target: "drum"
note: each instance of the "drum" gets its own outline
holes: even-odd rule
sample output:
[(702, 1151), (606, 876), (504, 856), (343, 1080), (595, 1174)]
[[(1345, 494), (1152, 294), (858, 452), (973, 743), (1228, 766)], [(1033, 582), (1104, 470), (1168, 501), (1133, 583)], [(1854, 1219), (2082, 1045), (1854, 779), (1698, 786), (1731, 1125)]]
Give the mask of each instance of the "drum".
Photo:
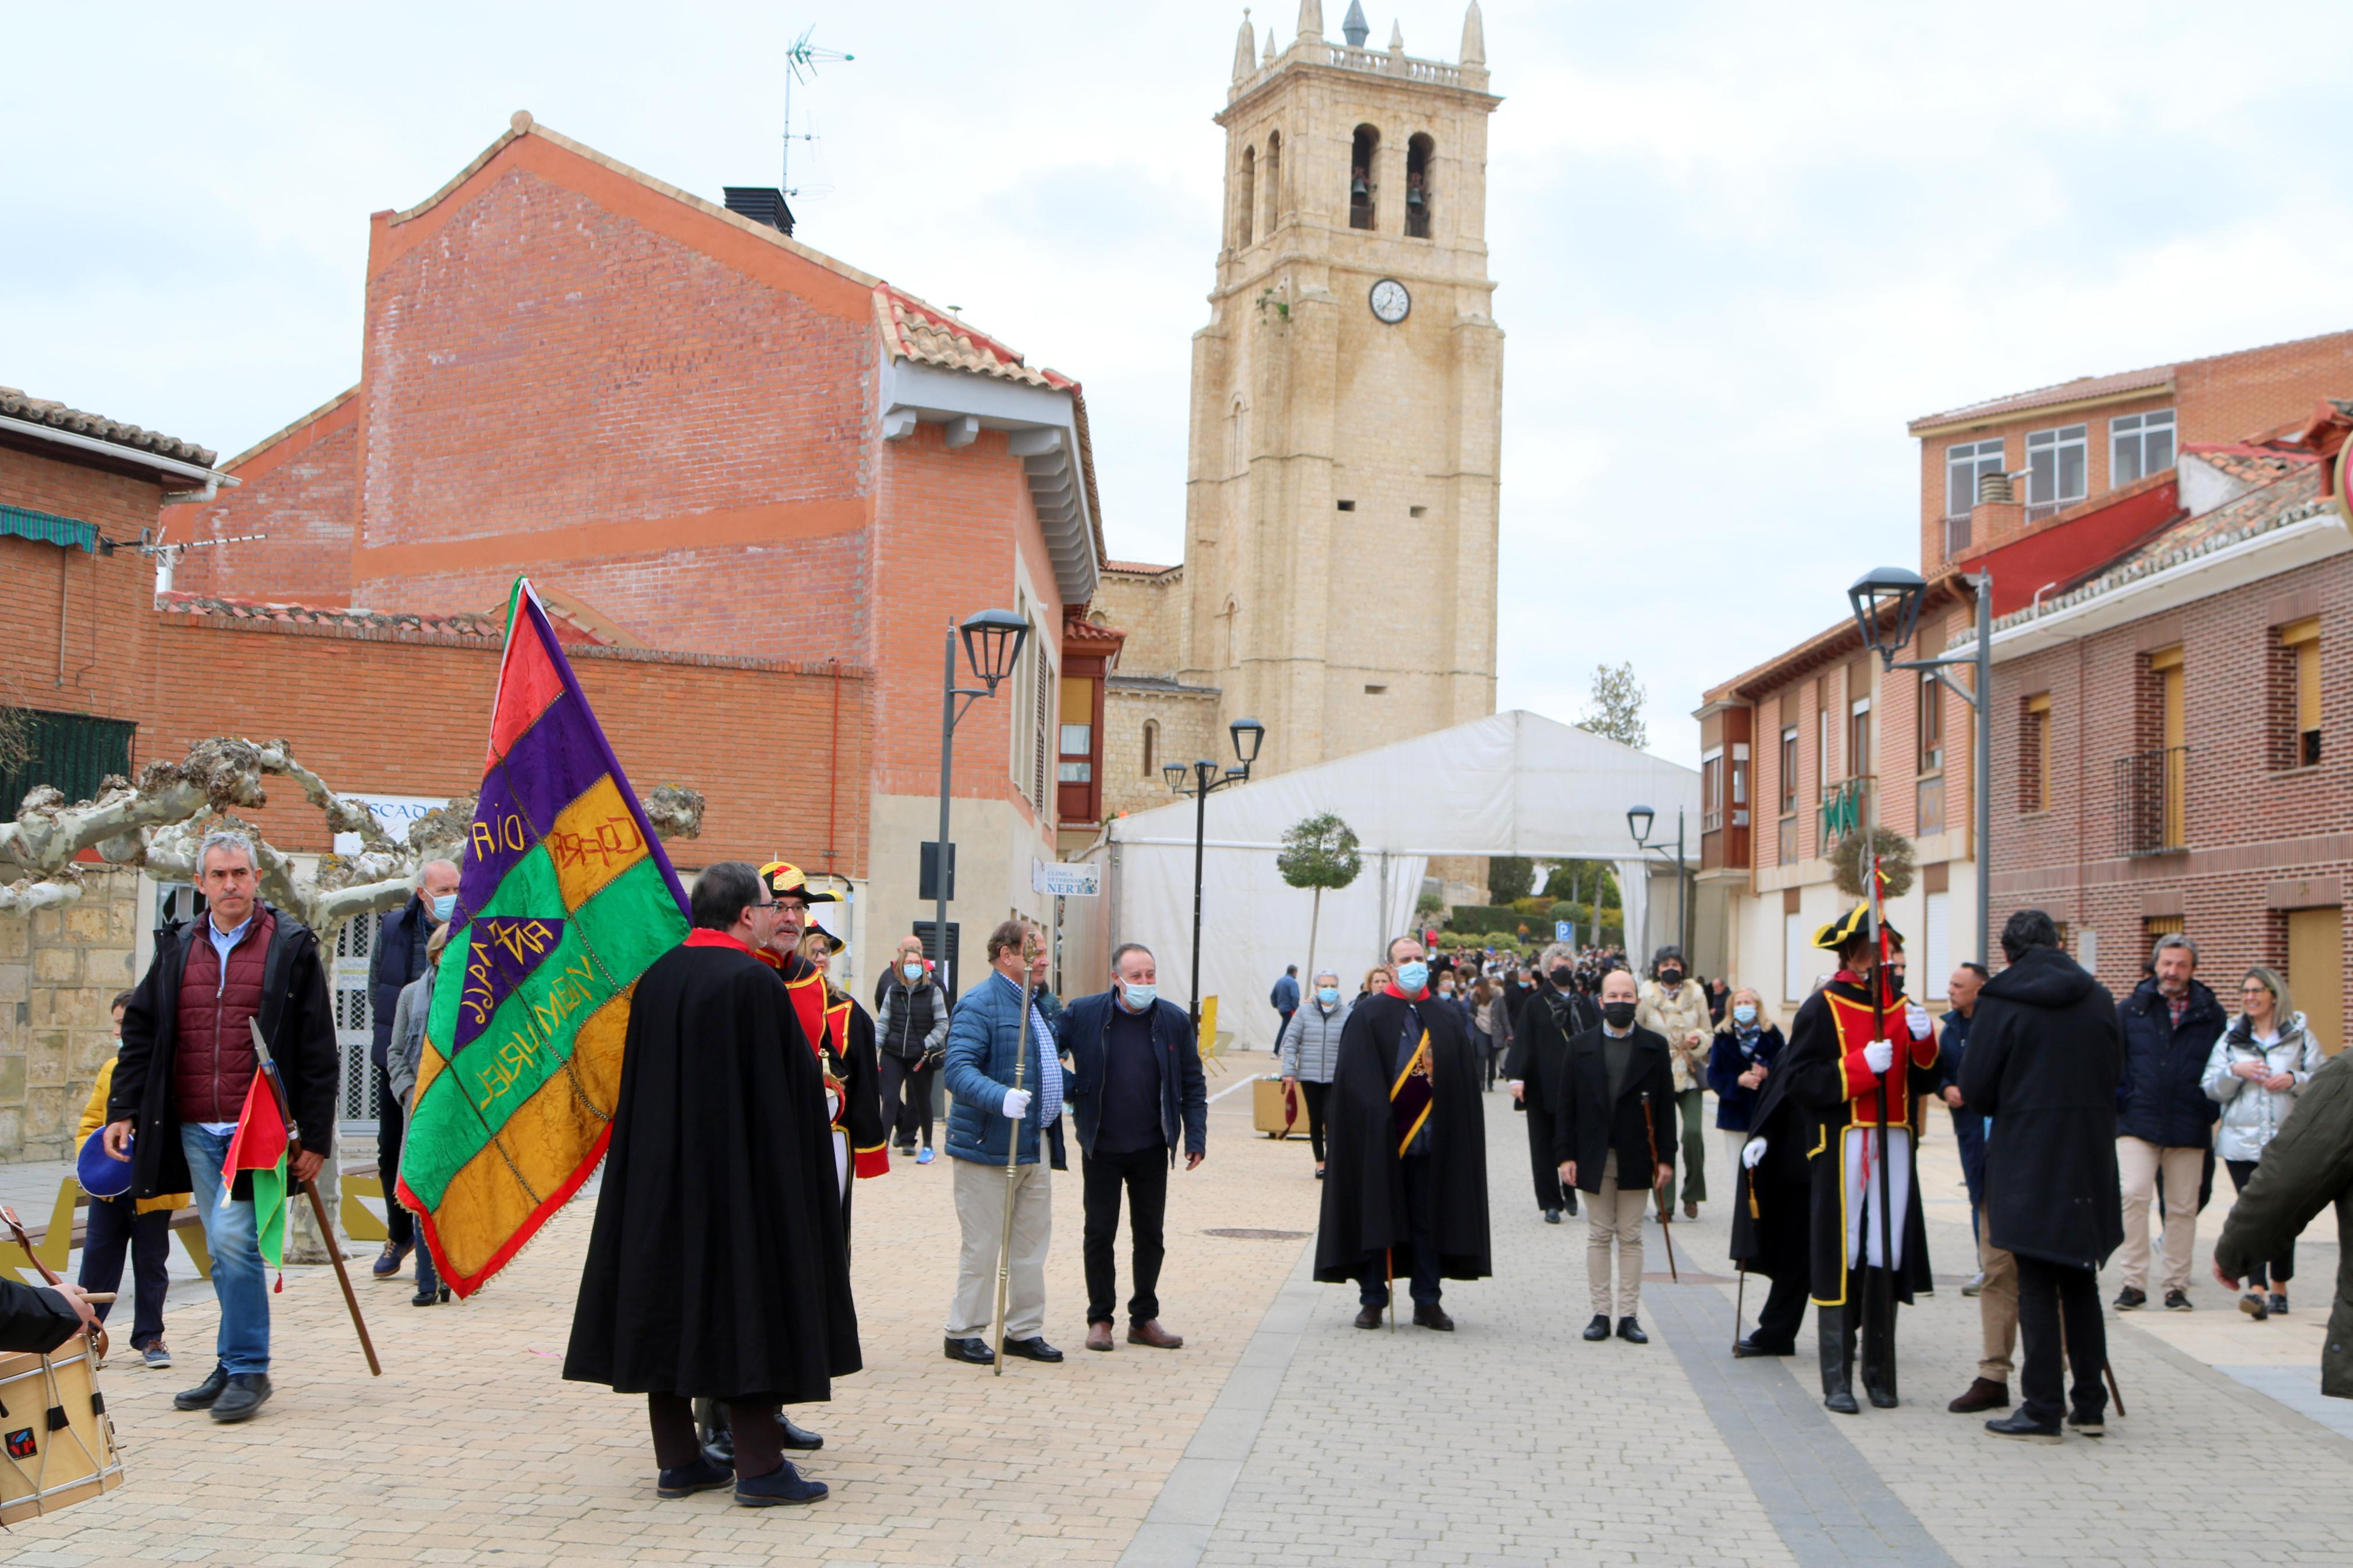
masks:
[(0, 1355), (0, 1524), (11, 1524), (52, 1512), (121, 1486), (124, 1471), (103, 1401), (96, 1384), (88, 1342), (79, 1334), (49, 1355), (22, 1353)]

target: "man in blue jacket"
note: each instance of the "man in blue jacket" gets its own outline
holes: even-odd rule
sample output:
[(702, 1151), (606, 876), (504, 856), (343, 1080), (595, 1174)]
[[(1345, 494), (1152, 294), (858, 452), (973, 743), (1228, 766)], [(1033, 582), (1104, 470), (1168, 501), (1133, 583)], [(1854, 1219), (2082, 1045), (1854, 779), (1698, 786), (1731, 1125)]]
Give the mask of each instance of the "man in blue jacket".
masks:
[(1089, 1294), (1087, 1349), (1113, 1351), (1116, 1234), (1124, 1189), (1128, 1202), (1134, 1292), (1128, 1301), (1128, 1343), (1177, 1349), (1184, 1342), (1160, 1326), (1156, 1284), (1164, 1256), (1163, 1231), (1168, 1177), (1181, 1126), (1188, 1172), (1206, 1158), (1206, 1082), (1187, 1011), (1157, 997), (1155, 955), (1141, 944), (1128, 942), (1113, 953), (1113, 989), (1075, 1000), (1067, 1009), (1063, 1039), (1071, 1059), (1070, 1095), (1082, 1155), (1084, 1198), (1083, 1258)]
[[(960, 998), (951, 1019), (943, 1069), (944, 1085), (954, 1100), (946, 1126), (961, 1241), (957, 1286), (945, 1327), (946, 1359), (987, 1366), (996, 1359), (986, 1339), (995, 1315), (995, 1288), (1008, 1201), (1013, 1211), (1004, 1352), (1047, 1363), (1065, 1358), (1044, 1340), (1044, 1271), (1051, 1228), (1050, 1170), (1039, 1162), (1040, 1129), (1060, 1121), (1064, 1099), (1063, 1075), (1050, 1031), (1033, 1001), (1024, 1016), (1025, 924), (1009, 919), (993, 930), (986, 948), (991, 973)], [(1006, 1173), (1008, 1146), (1018, 1129), (1017, 1173), (1009, 1184)], [(1020, 1089), (1013, 1088), (1017, 1058), (1022, 1062)]]
[(2170, 1310), (2191, 1310), (2188, 1291), (2200, 1199), (2220, 1108), (2204, 1091), (2201, 1079), (2213, 1046), (2228, 1024), (2228, 1016), (2211, 990), (2194, 979), (2198, 951), (2189, 937), (2177, 932), (2159, 937), (2151, 956), (2153, 971), (2117, 1008), (2126, 1050), (2124, 1074), (2116, 1093), (2118, 1163), (2122, 1184), (2125, 1238), (2119, 1256), (2123, 1287), (2114, 1304), (2118, 1311), (2140, 1309), (2148, 1300), (2150, 1207), (2161, 1179), (2163, 1196), (2164, 1305)]

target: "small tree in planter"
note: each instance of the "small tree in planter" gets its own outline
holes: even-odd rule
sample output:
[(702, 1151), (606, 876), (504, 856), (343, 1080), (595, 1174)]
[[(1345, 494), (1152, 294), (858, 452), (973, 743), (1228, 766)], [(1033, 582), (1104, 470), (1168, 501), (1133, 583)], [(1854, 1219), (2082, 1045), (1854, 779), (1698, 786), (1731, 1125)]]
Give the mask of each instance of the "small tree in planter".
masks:
[(1306, 817), (1286, 831), (1278, 858), (1278, 870), (1288, 885), (1314, 890), (1305, 978), (1310, 991), (1314, 987), (1315, 946), (1320, 920), (1320, 894), (1327, 889), (1337, 890), (1351, 885), (1363, 868), (1357, 837), (1340, 816), (1327, 812)]

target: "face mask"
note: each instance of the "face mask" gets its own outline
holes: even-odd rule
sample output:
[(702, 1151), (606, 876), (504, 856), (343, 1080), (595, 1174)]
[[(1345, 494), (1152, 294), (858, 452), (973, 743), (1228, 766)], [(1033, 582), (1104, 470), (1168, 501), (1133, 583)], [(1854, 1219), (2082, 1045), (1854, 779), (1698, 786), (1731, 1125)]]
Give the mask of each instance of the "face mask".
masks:
[(1602, 1004), (1602, 1012), (1605, 1019), (1610, 1027), (1622, 1030), (1633, 1023), (1637, 1009), (1635, 1002), (1611, 1001)]
[(1736, 1023), (1745, 1026), (1754, 1024), (1757, 1016), (1757, 1010), (1754, 1005), (1744, 1004), (1736, 1005), (1733, 1009), (1733, 1015)]
[(1683, 971), (1670, 968), (1660, 971), (1659, 979), (1662, 986), (1672, 989), (1680, 985), (1683, 978)]
[(1134, 984), (1123, 983), (1123, 991), (1126, 1005), (1131, 1011), (1141, 1012), (1150, 1007), (1156, 997), (1156, 985), (1152, 984)]
[(445, 893), (435, 898), (432, 904), (433, 918), (437, 922), (447, 923), (452, 916), (457, 903), (457, 895), (453, 893)]
[(1453, 995), (1455, 988), (1451, 982), (1441, 982), (1439, 986), (1439, 991), (1441, 995)]
[(922, 964), (918, 962), (911, 962), (902, 964), (902, 972), (904, 981), (911, 984), (920, 980), (923, 973)]
[(1339, 990), (1335, 987), (1322, 987), (1316, 993), (1318, 1001), (1326, 1007), (1336, 1005), (1340, 998)]
[(1566, 991), (1571, 988), (1576, 979), (1575, 971), (1567, 967), (1559, 967), (1551, 972), (1551, 981), (1556, 988)]
[(1398, 989), (1409, 995), (1422, 992), (1427, 986), (1429, 971), (1426, 963), (1417, 960), (1398, 964), (1396, 973), (1396, 983)]

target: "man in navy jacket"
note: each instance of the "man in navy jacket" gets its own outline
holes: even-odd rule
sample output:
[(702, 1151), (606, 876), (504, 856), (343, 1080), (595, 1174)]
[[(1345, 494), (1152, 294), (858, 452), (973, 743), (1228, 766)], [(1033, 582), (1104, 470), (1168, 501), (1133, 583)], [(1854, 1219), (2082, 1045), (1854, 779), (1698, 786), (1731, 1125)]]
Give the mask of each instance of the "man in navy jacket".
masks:
[(1168, 1173), (1181, 1131), (1188, 1172), (1205, 1159), (1207, 1100), (1203, 1070), (1187, 1011), (1157, 997), (1155, 955), (1140, 944), (1128, 943), (1113, 954), (1113, 987), (1068, 1005), (1061, 1040), (1071, 1062), (1070, 1098), (1082, 1153), (1084, 1216), (1083, 1258), (1089, 1294), (1087, 1349), (1103, 1352), (1113, 1350), (1114, 1243), (1124, 1189), (1128, 1202), (1134, 1291), (1128, 1302), (1127, 1342), (1170, 1350), (1184, 1342), (1159, 1324), (1156, 1286), (1164, 1255), (1163, 1232)]
[(2168, 1310), (2190, 1310), (2188, 1290), (2200, 1194), (2211, 1156), (2212, 1127), (2221, 1110), (2201, 1087), (2206, 1062), (2229, 1019), (2212, 991), (2193, 978), (2199, 953), (2189, 937), (2175, 932), (2159, 938), (2150, 957), (2153, 973), (2116, 1008), (2126, 1056), (2116, 1094), (2117, 1152), (2122, 1183), (2125, 1237), (2119, 1258), (2123, 1286), (2115, 1304), (2118, 1311), (2140, 1309), (2149, 1299), (2151, 1200), (2161, 1187), (2165, 1210), (2161, 1287)]

